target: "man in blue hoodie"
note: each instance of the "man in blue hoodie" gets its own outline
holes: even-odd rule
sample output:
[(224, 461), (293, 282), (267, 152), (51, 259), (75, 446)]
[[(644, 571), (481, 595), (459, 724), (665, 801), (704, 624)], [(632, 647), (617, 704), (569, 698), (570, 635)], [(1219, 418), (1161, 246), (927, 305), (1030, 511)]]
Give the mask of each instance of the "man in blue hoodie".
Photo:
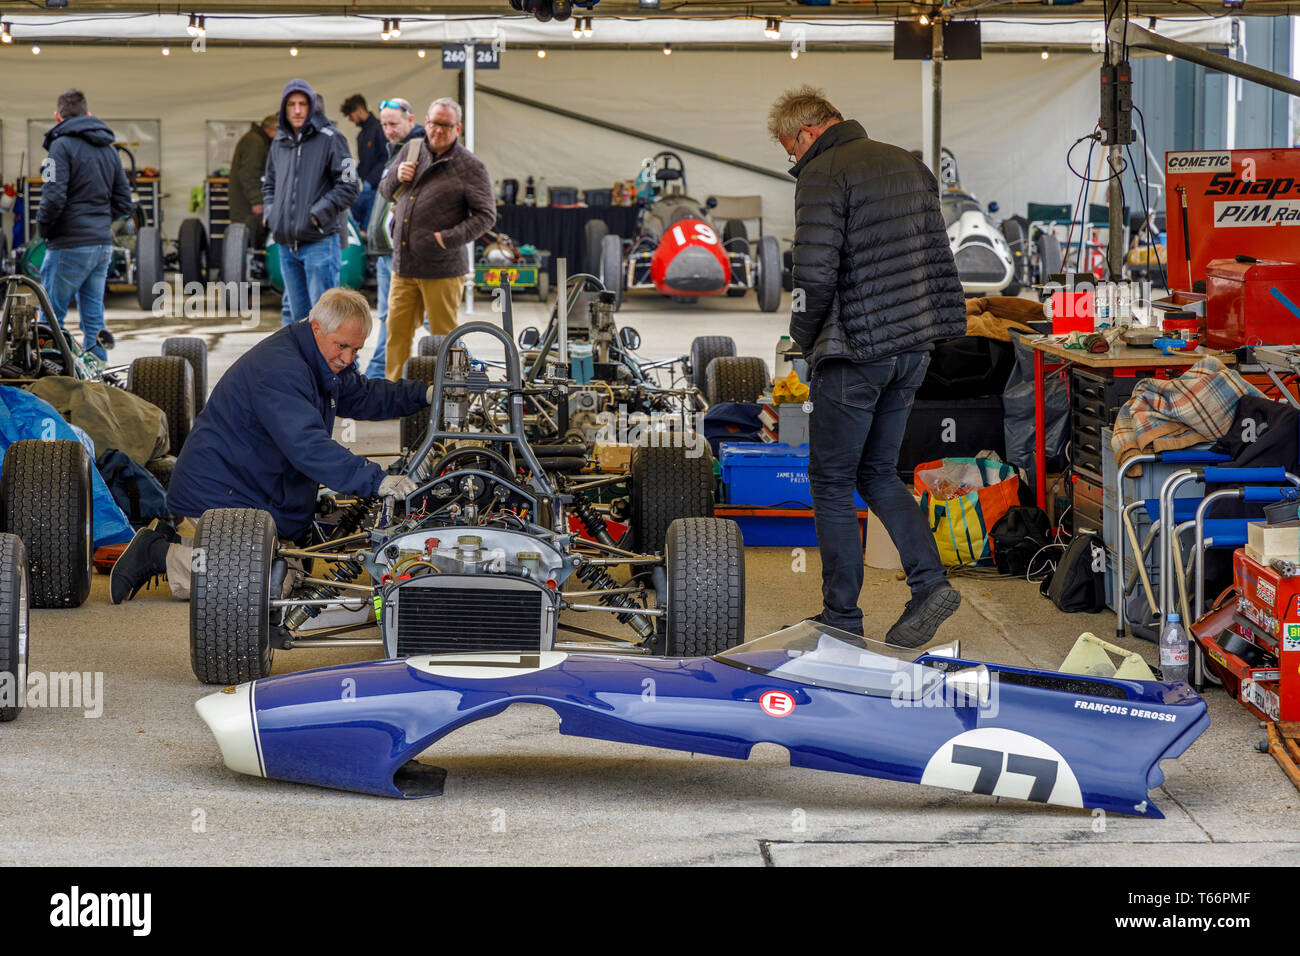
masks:
[(290, 311), (284, 323), (304, 319), (324, 291), (338, 285), (341, 266), (340, 230), (345, 228), (349, 209), (360, 193), (360, 178), (344, 137), (316, 105), (316, 94), (307, 82), (293, 78), (283, 88), (278, 130), (269, 150), (263, 185), (264, 218), (276, 243)]
[[(297, 540), (309, 531), (320, 485), (363, 498), (392, 495), (403, 497), (415, 490), (415, 482), (403, 475), (388, 475), (380, 465), (345, 448), (331, 437), (336, 415), (361, 420), (386, 420), (412, 414), (428, 406), (433, 388), (421, 381), (366, 379), (354, 363), (372, 328), (370, 305), (360, 293), (346, 289), (332, 289), (323, 294), (306, 321), (293, 323), (270, 335), (241, 357), (219, 380), (176, 462), (166, 498), (169, 512), (192, 521), (214, 508), (255, 508), (271, 513), (280, 539)], [(130, 599), (152, 578), (166, 572), (174, 598), (189, 597), (191, 547), (172, 526), (162, 523), (140, 530), (113, 567), (109, 594), (114, 605)]]
[(48, 154), (41, 166), (42, 194), (36, 218), (47, 246), (41, 270), (41, 281), (51, 301), (59, 326), (63, 326), (68, 307), (75, 298), (79, 312), (83, 348), (106, 360), (106, 350), (96, 342), (99, 332), (104, 329), (104, 298), (107, 274), (112, 258), (112, 221), (130, 214), (132, 207), (130, 187), (114, 146), (113, 131), (89, 113), (84, 93), (71, 88), (59, 96), (54, 116), (58, 123), (45, 135), (44, 146)]

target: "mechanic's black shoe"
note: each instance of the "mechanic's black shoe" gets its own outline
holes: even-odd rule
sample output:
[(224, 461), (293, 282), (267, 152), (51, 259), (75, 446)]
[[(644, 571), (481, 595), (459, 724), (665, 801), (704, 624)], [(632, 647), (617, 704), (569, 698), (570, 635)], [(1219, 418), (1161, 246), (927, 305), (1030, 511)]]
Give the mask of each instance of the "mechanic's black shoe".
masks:
[(940, 625), (958, 609), (962, 599), (958, 591), (945, 583), (934, 588), (921, 597), (909, 600), (901, 617), (888, 632), (885, 639), (887, 643), (895, 646), (913, 648), (922, 646), (932, 640)]
[(169, 525), (161, 523), (168, 531), (148, 527), (140, 529), (114, 564), (110, 576), (110, 600), (116, 605), (132, 598), (155, 577), (165, 574), (167, 550), (171, 543), (167, 532), (179, 539)]

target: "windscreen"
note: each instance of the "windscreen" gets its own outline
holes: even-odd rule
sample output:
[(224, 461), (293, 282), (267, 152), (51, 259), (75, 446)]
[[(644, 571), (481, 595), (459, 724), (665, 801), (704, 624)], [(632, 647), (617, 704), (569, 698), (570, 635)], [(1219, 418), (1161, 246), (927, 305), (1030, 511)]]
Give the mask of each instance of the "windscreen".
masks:
[(951, 645), (920, 652), (868, 640), (830, 626), (811, 621), (804, 622), (728, 650), (716, 656), (720, 662), (795, 683), (825, 687), (869, 695), (912, 700), (923, 696), (943, 682), (943, 672), (926, 664), (917, 663), (918, 658), (926, 655), (940, 657), (956, 656), (956, 648)]

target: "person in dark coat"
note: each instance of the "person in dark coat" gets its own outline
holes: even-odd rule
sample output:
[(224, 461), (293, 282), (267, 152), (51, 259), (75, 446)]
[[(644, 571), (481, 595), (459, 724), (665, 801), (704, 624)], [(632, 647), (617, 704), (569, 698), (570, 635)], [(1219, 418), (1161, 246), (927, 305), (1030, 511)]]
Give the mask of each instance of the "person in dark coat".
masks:
[[(371, 380), (360, 374), (354, 362), (371, 329), (370, 305), (359, 292), (333, 288), (321, 296), (307, 322), (294, 323), (267, 337), (242, 356), (219, 380), (176, 461), (167, 496), (168, 511), (191, 522), (212, 508), (253, 508), (270, 512), (280, 539), (298, 540), (309, 530), (320, 485), (363, 498), (409, 494), (417, 485), (406, 476), (390, 475), (370, 459), (354, 454), (331, 437), (336, 415), (361, 420), (387, 420), (412, 414), (428, 406), (433, 390), (423, 382)], [(167, 572), (173, 595), (183, 599), (189, 592), (190, 548), (171, 525), (159, 524), (138, 532), (113, 569), (109, 593), (114, 604), (130, 599), (154, 576)]]
[(341, 263), (340, 231), (345, 229), (349, 209), (361, 190), (356, 168), (343, 136), (315, 105), (315, 92), (302, 79), (293, 79), (284, 86), (276, 136), (269, 149), (263, 184), (264, 218), (279, 249), (279, 260), (290, 308), (288, 321), (303, 320), (323, 292), (338, 285)]
[(270, 114), (259, 123), (253, 123), (236, 145), (229, 174), (229, 200), (230, 222), (247, 224), (251, 244), (259, 248), (264, 242), (262, 182), (269, 146), (278, 128), (278, 115)]
[(361, 182), (361, 193), (352, 208), (352, 216), (363, 229), (368, 223), (377, 188), (383, 173), (388, 155), (387, 144), (380, 118), (369, 112), (365, 98), (359, 93), (350, 96), (342, 103), (341, 113), (357, 127), (357, 167)]
[(931, 640), (940, 624), (957, 609), (961, 596), (948, 583), (932, 533), (911, 493), (897, 475), (898, 454), (915, 393), (924, 379), (933, 342), (965, 334), (964, 297), (949, 244), (934, 175), (907, 150), (869, 139), (860, 122), (844, 119), (819, 90), (804, 87), (779, 97), (769, 115), (769, 132), (790, 155), (796, 180), (791, 335), (807, 358), (812, 377), (809, 478), (823, 571), (823, 610), (814, 620), (857, 634), (863, 634), (859, 600), (863, 579), (862, 541), (853, 496), (855, 487), (870, 507), (870, 520), (881, 520), (898, 549), (912, 595), (902, 616), (885, 635), (888, 643), (915, 648)]
[(58, 323), (63, 328), (68, 306), (76, 299), (82, 335), (82, 348), (105, 360), (108, 354), (98, 342), (99, 333), (105, 329), (104, 302), (107, 274), (112, 258), (112, 222), (133, 212), (131, 190), (117, 153), (112, 130), (90, 113), (83, 92), (73, 89), (60, 94), (54, 116), (58, 123), (46, 134), (43, 145), (48, 154), (41, 166), (42, 191), (36, 219), (47, 248), (41, 270), (41, 283), (47, 292)]

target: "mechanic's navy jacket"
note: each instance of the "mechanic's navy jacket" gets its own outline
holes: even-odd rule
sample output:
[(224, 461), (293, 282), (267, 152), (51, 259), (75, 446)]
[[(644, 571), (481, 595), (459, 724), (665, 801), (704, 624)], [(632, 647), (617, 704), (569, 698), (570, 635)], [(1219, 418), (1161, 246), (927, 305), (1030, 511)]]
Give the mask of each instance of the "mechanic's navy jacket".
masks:
[(335, 232), (345, 232), (348, 213), (361, 191), (359, 174), (342, 133), (314, 106), (300, 131), (295, 131), (287, 119), (285, 105), (290, 93), (303, 93), (312, 103), (316, 95), (308, 83), (294, 78), (284, 87), (279, 114), (279, 128), (269, 148), (262, 188), (264, 207), (263, 215), (276, 242), (293, 248), (325, 239)]
[(113, 143), (115, 136), (102, 120), (89, 114), (62, 120), (45, 135), (44, 146), (48, 154), (41, 167), (42, 193), (37, 215), (41, 235), (52, 250), (112, 243), (111, 226), (115, 219), (128, 215), (132, 209), (130, 187)]
[(266, 338), (242, 357), (219, 380), (185, 444), (175, 466), (166, 499), (171, 513), (194, 518), (211, 508), (256, 508), (272, 514), (280, 537), (297, 539), (309, 528), (319, 484), (349, 495), (374, 496), (385, 473), (379, 465), (346, 449), (331, 438), (336, 414), (360, 420), (384, 420), (408, 415), (427, 407), (427, 383), (412, 381), (391, 382), (364, 378), (353, 364), (338, 375), (325, 363), (308, 320), (291, 324)]

